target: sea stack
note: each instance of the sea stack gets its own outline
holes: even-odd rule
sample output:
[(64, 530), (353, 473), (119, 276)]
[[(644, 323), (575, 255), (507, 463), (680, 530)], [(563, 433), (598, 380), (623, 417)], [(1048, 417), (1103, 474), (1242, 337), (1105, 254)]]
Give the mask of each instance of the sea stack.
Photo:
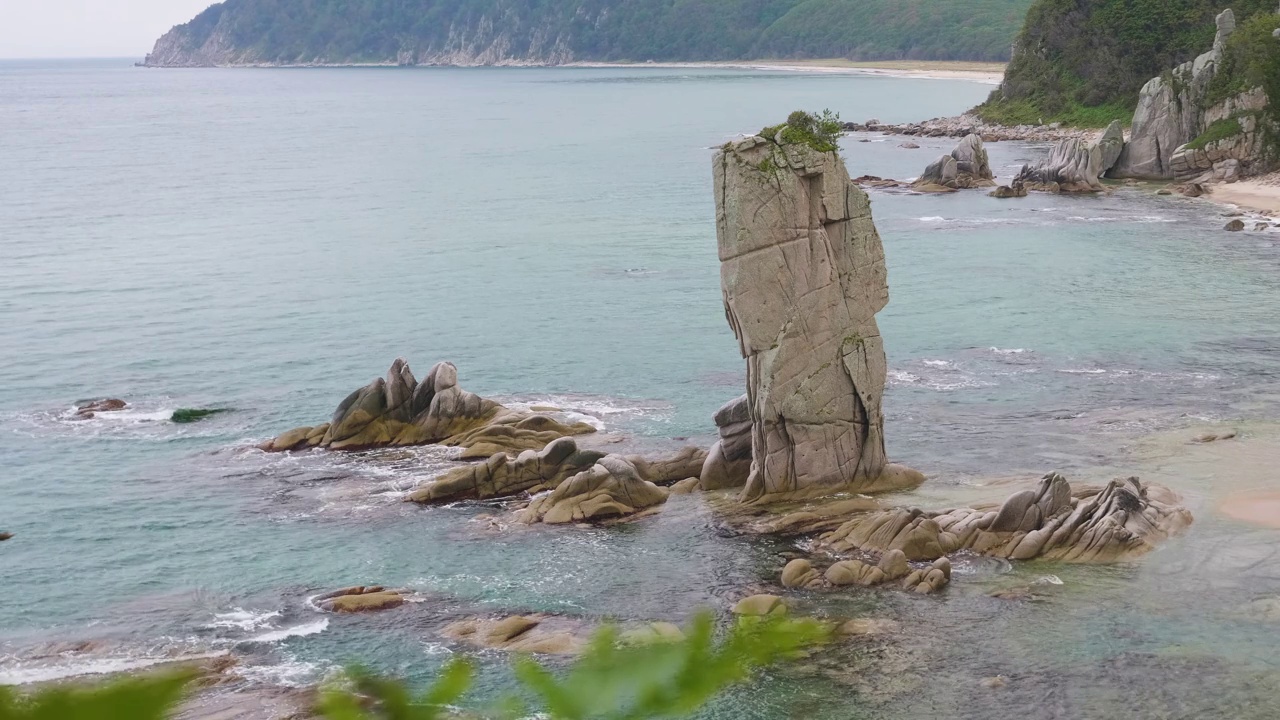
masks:
[(864, 492), (920, 483), (922, 475), (886, 463), (881, 404), (886, 378), (886, 358), (874, 315), (888, 303), (888, 290), (883, 246), (872, 220), (868, 196), (852, 183), (832, 140), (814, 131), (814, 118), (796, 112), (785, 125), (724, 145), (713, 159), (717, 231), (723, 298), (728, 320), (747, 362), (747, 401), (751, 423), (751, 469), (740, 499), (749, 501), (823, 495), (841, 491)]

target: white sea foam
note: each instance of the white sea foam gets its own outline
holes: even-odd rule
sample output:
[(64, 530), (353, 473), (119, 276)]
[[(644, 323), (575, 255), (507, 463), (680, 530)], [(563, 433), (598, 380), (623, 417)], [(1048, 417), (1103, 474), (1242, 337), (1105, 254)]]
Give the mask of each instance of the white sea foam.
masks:
[(167, 657), (133, 657), (85, 658), (49, 664), (35, 664), (27, 666), (0, 667), (0, 685), (19, 685), (51, 681), (83, 676), (109, 674), (133, 671), (169, 663), (207, 659), (223, 656), (226, 652), (211, 652)]
[(205, 627), (210, 628), (234, 628), (248, 631), (256, 629), (270, 624), (271, 620), (281, 615), (281, 611), (250, 611), (238, 607), (229, 612), (216, 614), (213, 621)]
[(1066, 368), (1064, 369), (1058, 369), (1057, 372), (1067, 374), (1077, 374), (1094, 375), (1107, 373), (1107, 370), (1098, 368)]
[(954, 367), (954, 363), (944, 360), (937, 360), (927, 359), (922, 361), (923, 364), (931, 367), (948, 368)]
[(320, 671), (320, 666), (315, 663), (302, 661), (288, 655), (282, 662), (269, 665), (247, 665), (235, 667), (234, 673), (246, 679), (268, 685), (291, 687), (301, 687), (313, 684)]
[(1016, 355), (1031, 352), (1031, 350), (1023, 348), (1012, 348), (1004, 349), (993, 346), (989, 348), (990, 352), (1000, 355)]
[(930, 223), (937, 223), (946, 222), (946, 218), (937, 216), (928, 216), (919, 218), (917, 219), (921, 222)]
[(275, 643), (293, 637), (302, 637), (320, 633), (327, 629), (329, 622), (328, 618), (321, 619), (293, 627), (272, 630), (239, 642), (252, 643)]

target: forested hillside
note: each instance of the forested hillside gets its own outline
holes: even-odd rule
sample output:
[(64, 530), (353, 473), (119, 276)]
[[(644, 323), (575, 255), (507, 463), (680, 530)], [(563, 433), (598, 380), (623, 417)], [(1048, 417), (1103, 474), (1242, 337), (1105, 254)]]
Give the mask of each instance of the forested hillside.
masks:
[(226, 0), (162, 37), (146, 62), (153, 65), (202, 65), (397, 62), (404, 64), (478, 64), (559, 63), (575, 61), (672, 61), (811, 58), (1005, 60), (1031, 0)]
[(1003, 84), (978, 111), (988, 120), (1010, 124), (1062, 121), (1075, 124), (1101, 125), (1112, 119), (1131, 119), (1140, 88), (1149, 80), (1211, 49), (1215, 33), (1215, 15), (1231, 7), (1239, 20), (1275, 12), (1278, 0), (1036, 0), (1028, 12)]

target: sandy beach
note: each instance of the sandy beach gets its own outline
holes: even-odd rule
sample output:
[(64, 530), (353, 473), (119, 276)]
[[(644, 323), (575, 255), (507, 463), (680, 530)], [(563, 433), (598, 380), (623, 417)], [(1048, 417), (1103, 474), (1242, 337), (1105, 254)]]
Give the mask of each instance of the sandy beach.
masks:
[(568, 64), (574, 67), (646, 67), (669, 68), (712, 68), (856, 74), (925, 79), (958, 79), (997, 85), (1002, 81), (1006, 64), (957, 61), (881, 61), (859, 62), (840, 58), (808, 60), (776, 60), (701, 62), (598, 63), (588, 62)]
[(1207, 186), (1210, 192), (1208, 198), (1215, 202), (1234, 205), (1244, 209), (1273, 213), (1280, 213), (1280, 172), (1229, 184), (1215, 184)]

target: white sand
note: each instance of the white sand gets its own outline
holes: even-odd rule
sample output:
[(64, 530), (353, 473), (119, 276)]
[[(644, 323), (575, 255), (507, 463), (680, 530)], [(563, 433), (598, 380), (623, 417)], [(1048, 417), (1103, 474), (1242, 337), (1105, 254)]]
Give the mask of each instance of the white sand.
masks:
[(1209, 193), (1208, 198), (1215, 202), (1237, 206), (1243, 209), (1275, 213), (1280, 213), (1280, 173), (1270, 175), (1229, 184), (1215, 184), (1207, 186)]

